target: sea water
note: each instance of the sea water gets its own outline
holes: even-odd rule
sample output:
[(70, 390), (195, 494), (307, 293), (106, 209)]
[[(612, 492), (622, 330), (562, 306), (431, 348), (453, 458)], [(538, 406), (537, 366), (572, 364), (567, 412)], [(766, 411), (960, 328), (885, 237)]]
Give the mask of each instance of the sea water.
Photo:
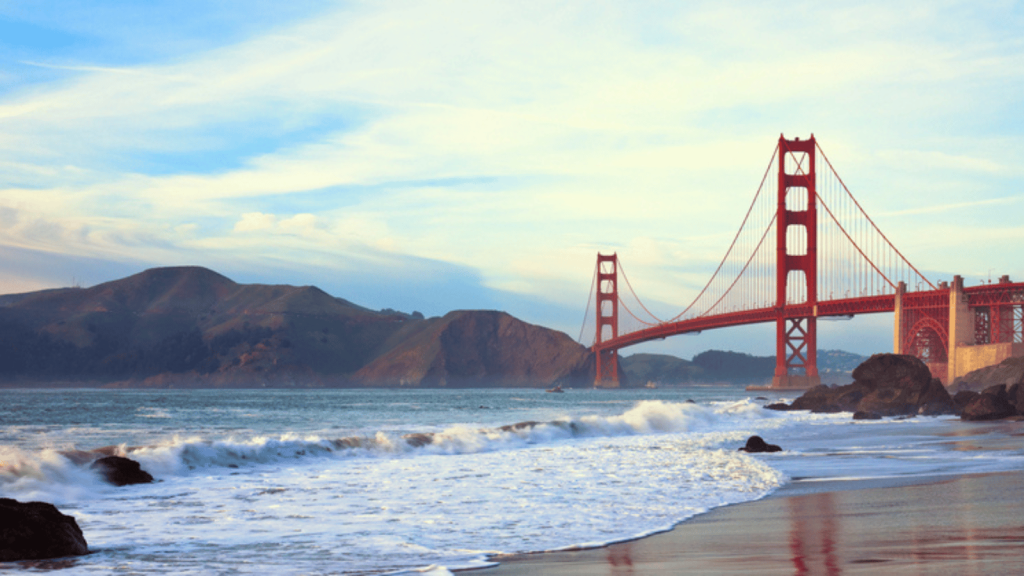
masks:
[[(631, 390), (573, 390), (554, 395), (539, 389), (395, 390), (0, 390), (0, 497), (51, 502), (78, 520), (93, 553), (62, 565), (66, 574), (310, 574), (447, 573), (452, 569), (487, 565), (494, 554), (597, 546), (662, 531), (709, 509), (761, 498), (787, 483), (807, 485), (843, 478), (912, 479), (938, 475), (1024, 469), (1024, 454), (1006, 424), (964, 424), (948, 416), (853, 422), (848, 413), (829, 415), (764, 410), (765, 401), (735, 386)], [(111, 445), (155, 476), (154, 484), (113, 487), (68, 454)], [(736, 450), (754, 433), (787, 449), (783, 453), (750, 455)]]

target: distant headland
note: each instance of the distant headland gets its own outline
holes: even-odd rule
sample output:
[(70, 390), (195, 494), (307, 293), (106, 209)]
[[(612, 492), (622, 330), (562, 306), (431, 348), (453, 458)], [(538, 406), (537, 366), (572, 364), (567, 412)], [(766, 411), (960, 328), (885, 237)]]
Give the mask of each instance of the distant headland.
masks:
[[(129, 277), (88, 288), (67, 288), (0, 296), (0, 387), (83, 386), (169, 388), (466, 387), (591, 387), (594, 380), (594, 360), (589, 350), (564, 333), (527, 323), (499, 311), (463, 310), (432, 318), (388, 309), (373, 311), (310, 286), (241, 284), (203, 267), (154, 268)], [(775, 359), (709, 350), (688, 361), (665, 355), (637, 354), (623, 359), (622, 373), (624, 385), (749, 382), (770, 377)], [(851, 371), (863, 357), (835, 351), (836, 372)]]

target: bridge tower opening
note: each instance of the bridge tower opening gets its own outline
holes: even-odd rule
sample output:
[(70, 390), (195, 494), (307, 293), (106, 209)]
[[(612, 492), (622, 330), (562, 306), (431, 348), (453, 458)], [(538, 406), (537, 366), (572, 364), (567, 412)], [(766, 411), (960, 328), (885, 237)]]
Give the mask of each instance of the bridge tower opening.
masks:
[[(618, 265), (617, 254), (607, 255), (598, 254), (597, 260), (596, 329), (595, 344), (618, 337), (618, 307), (619, 301), (617, 281), (618, 277)], [(595, 387), (604, 388), (619, 388), (617, 349), (598, 349), (595, 356)]]
[[(817, 242), (816, 143), (813, 133), (809, 140), (788, 140), (781, 134), (778, 145), (778, 186), (776, 240), (777, 260), (776, 265), (777, 355), (772, 388), (807, 388), (820, 384), (817, 366), (816, 320), (818, 299)], [(800, 315), (790, 310), (790, 305), (801, 304), (813, 311), (810, 316)]]

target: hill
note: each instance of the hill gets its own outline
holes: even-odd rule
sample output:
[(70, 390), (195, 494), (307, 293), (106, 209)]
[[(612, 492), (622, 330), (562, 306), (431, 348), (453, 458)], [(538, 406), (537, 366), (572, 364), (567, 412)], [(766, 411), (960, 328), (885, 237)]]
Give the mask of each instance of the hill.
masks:
[[(709, 350), (694, 356), (692, 362), (671, 355), (639, 353), (621, 358), (620, 363), (628, 379), (639, 384), (649, 382), (661, 384), (724, 383), (746, 383), (768, 381), (773, 376), (776, 359), (772, 356), (757, 356), (729, 351)], [(828, 378), (834, 380), (848, 378), (850, 374), (866, 357), (838, 350), (820, 350), (818, 354), (818, 369), (823, 379)]]
[[(7, 385), (94, 385), (164, 387), (219, 387), (395, 385), (426, 386), (455, 385), (498, 385), (547, 386), (557, 381), (587, 380), (588, 352), (564, 334), (524, 323), (504, 313), (467, 310), (432, 319), (387, 310), (373, 311), (309, 286), (240, 284), (203, 267), (154, 268), (130, 277), (89, 288), (69, 288), (0, 297), (0, 383)], [(589, 380), (593, 382), (593, 360), (589, 361)]]
[(456, 311), (439, 318), (406, 326), (394, 336), (384, 352), (355, 374), (356, 379), (369, 385), (406, 386), (468, 386), (483, 383), (499, 386), (528, 386), (534, 383), (558, 383), (569, 386), (593, 386), (594, 368), (587, 351), (565, 334), (522, 322), (503, 312), (487, 311)]

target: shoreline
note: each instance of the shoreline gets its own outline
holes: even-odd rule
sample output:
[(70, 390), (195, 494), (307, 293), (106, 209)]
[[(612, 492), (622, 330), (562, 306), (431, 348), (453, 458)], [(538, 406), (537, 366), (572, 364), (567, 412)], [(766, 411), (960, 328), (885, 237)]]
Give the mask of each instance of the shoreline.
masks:
[(685, 520), (668, 531), (596, 548), (492, 556), (488, 559), (499, 565), (453, 571), (478, 573), (482, 576), (551, 575), (556, 576), (611, 575), (726, 574), (757, 573), (761, 574), (930, 573), (986, 574), (1017, 573), (1024, 545), (1024, 498), (1024, 474), (1016, 472), (791, 482), (759, 500), (717, 508)]

